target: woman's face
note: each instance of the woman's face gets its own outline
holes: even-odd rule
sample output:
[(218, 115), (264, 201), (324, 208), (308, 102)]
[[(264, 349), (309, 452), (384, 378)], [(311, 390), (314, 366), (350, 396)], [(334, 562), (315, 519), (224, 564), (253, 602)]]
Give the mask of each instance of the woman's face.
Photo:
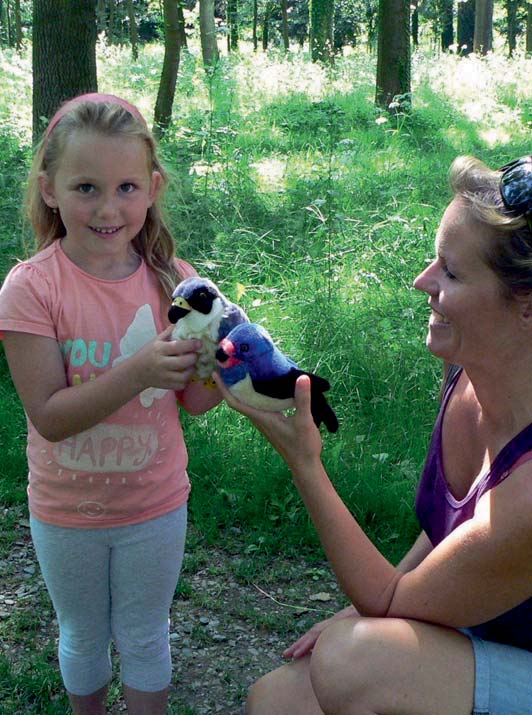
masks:
[(518, 302), (505, 298), (501, 283), (484, 258), (490, 241), (494, 240), (491, 231), (473, 218), (465, 203), (455, 198), (445, 212), (438, 230), (436, 240), (436, 258), (414, 281), (414, 288), (427, 293), (431, 313), (426, 344), (433, 354), (445, 360), (465, 367), (485, 364), (494, 358), (506, 359), (516, 347), (520, 314)]

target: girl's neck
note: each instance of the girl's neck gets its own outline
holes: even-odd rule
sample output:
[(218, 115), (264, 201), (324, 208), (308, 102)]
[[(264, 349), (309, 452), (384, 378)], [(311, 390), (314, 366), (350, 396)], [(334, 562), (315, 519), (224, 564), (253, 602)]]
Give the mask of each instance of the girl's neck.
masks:
[(108, 280), (118, 280), (126, 278), (134, 273), (140, 265), (141, 259), (131, 245), (127, 252), (122, 256), (111, 255), (107, 256), (97, 255), (92, 255), (88, 253), (81, 253), (77, 250), (73, 250), (66, 240), (61, 238), (61, 248), (67, 257), (77, 266), (85, 272), (97, 278)]

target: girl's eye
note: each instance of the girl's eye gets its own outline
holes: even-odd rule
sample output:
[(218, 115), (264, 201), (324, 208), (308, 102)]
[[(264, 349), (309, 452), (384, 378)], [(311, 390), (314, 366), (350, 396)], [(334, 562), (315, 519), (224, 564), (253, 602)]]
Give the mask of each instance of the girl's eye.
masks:
[(88, 194), (92, 192), (94, 188), (90, 183), (83, 183), (78, 186), (78, 191), (83, 194)]
[(135, 186), (135, 185), (129, 182), (121, 184), (120, 189), (123, 193), (130, 193), (134, 191), (136, 187)]

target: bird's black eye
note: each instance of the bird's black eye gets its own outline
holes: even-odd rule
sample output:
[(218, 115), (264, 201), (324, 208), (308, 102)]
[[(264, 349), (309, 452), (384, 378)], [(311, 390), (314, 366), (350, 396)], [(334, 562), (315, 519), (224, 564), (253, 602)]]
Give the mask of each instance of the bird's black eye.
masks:
[(203, 291), (199, 293), (199, 297), (201, 300), (205, 300), (207, 297), (207, 293)]
[(249, 352), (249, 345), (245, 343), (240, 346), (240, 350), (242, 353), (246, 353)]

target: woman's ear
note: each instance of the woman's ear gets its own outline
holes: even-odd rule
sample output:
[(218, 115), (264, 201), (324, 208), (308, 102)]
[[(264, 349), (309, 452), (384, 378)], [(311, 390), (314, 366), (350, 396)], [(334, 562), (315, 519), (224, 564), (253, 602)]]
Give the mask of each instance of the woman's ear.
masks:
[(53, 182), (49, 178), (45, 171), (38, 174), (38, 184), (40, 193), (44, 202), (51, 208), (57, 208), (58, 206), (54, 191)]
[(161, 173), (157, 171), (153, 171), (151, 177), (151, 182), (149, 195), (150, 203), (150, 207), (154, 203), (157, 197), (162, 186), (163, 180)]

